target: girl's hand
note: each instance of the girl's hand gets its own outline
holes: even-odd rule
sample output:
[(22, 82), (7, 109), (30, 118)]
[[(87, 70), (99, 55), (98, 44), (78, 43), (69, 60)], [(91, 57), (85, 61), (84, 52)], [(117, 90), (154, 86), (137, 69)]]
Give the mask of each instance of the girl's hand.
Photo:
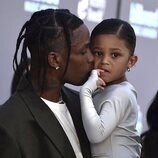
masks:
[(83, 85), (80, 90), (80, 92), (86, 94), (84, 93), (88, 93), (87, 92), (92, 94), (96, 89), (100, 89), (103, 90), (106, 84), (105, 83), (100, 77), (100, 73), (104, 71), (99, 69), (95, 69), (93, 70), (92, 70), (91, 74), (88, 79)]
[(97, 71), (98, 79), (96, 82), (97, 86), (97, 88), (102, 89), (100, 90), (104, 90), (104, 89), (106, 85), (106, 84), (101, 77), (101, 73), (105, 71), (102, 70), (100, 69), (96, 69), (92, 71), (93, 74), (93, 71)]

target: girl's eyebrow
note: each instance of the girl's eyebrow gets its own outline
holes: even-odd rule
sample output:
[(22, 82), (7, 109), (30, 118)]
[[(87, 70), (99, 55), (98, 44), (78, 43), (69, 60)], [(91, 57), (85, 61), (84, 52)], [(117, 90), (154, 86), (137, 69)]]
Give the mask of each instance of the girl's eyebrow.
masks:
[(121, 51), (121, 49), (117, 48), (110, 48), (110, 50), (117, 50)]

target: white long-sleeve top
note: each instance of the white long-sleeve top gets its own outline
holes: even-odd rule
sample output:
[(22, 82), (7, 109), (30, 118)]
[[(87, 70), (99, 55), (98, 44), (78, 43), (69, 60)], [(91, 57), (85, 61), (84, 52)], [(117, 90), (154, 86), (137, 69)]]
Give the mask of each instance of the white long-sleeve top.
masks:
[(94, 72), (86, 83), (82, 86), (80, 91), (81, 107), (83, 122), (87, 135), (91, 143), (92, 156), (99, 158), (139, 158), (141, 150), (140, 139), (137, 131), (136, 130), (136, 126), (138, 115), (137, 103), (136, 98), (136, 92), (133, 86), (129, 82), (125, 81), (119, 84), (116, 84), (105, 87), (104, 92), (97, 91), (94, 95), (92, 100), (92, 93), (96, 90), (97, 86), (96, 85), (97, 76)]

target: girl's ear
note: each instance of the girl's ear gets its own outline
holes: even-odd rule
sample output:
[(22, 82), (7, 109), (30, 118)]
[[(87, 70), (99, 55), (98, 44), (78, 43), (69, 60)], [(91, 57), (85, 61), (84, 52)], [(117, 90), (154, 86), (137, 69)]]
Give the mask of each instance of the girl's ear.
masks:
[(53, 69), (57, 69), (59, 66), (59, 57), (58, 53), (54, 52), (50, 52), (48, 55), (48, 62), (49, 66), (55, 68)]
[(129, 70), (131, 68), (134, 66), (138, 59), (139, 58), (135, 55), (132, 55), (129, 60), (128, 65)]

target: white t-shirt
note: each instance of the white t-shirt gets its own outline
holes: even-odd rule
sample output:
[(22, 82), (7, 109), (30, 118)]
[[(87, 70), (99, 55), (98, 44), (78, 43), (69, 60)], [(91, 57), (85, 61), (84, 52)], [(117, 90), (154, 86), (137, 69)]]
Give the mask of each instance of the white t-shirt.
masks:
[(81, 151), (81, 150), (78, 138), (76, 132), (71, 116), (68, 109), (67, 108), (66, 104), (64, 103), (57, 103), (49, 101), (43, 98), (41, 98), (45, 103), (51, 110), (55, 115), (65, 132), (71, 144), (77, 158), (83, 158)]

